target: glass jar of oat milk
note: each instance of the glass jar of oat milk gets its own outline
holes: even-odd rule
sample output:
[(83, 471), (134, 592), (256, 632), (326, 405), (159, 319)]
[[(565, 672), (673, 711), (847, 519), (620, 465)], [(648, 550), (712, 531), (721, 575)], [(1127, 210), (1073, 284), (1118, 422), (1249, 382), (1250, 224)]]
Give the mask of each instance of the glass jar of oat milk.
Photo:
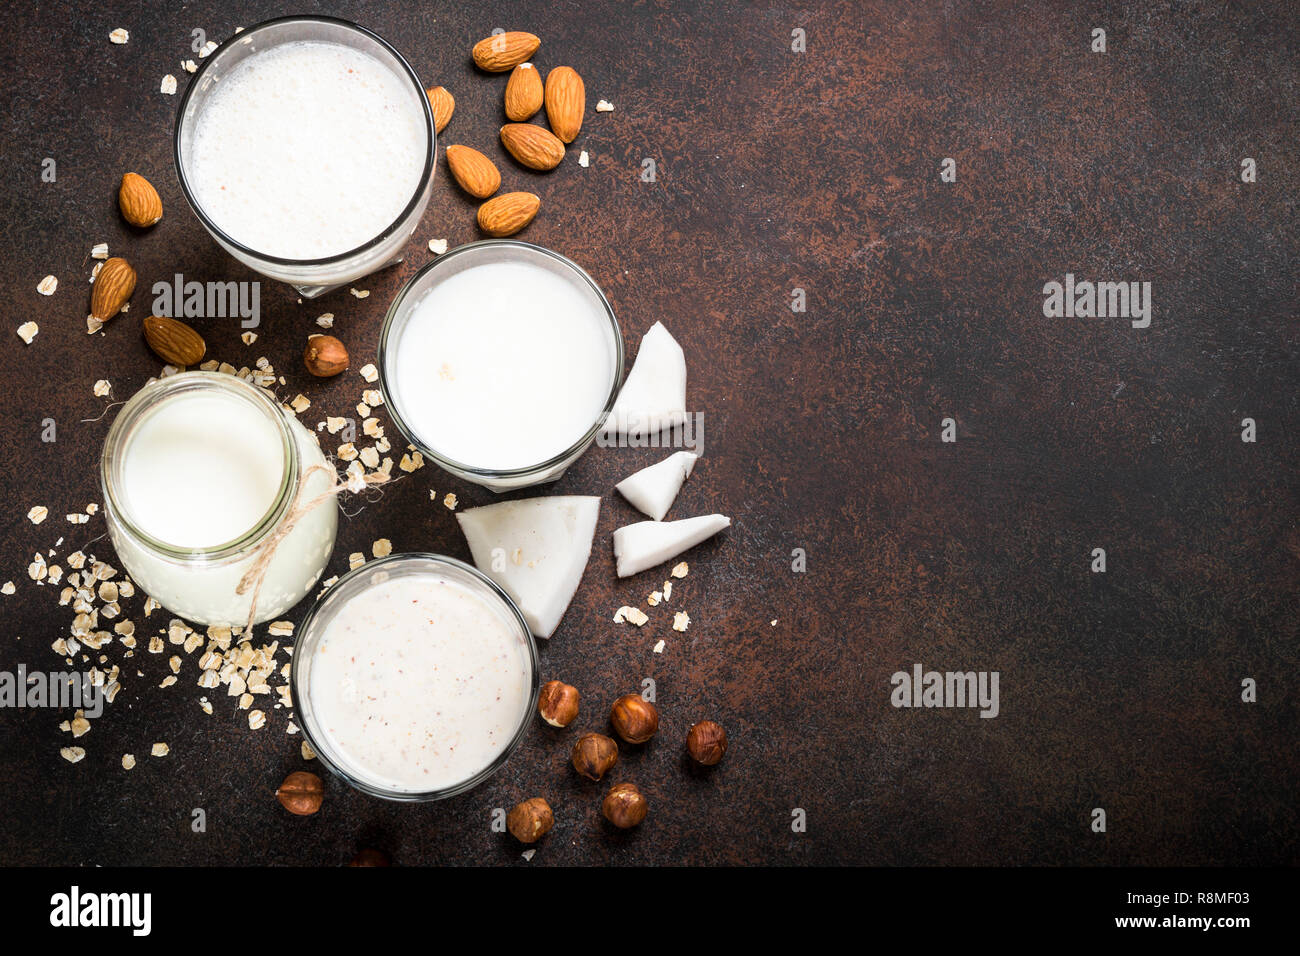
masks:
[[(274, 536), (295, 505), (301, 476), (315, 465), (327, 466), (309, 477), (302, 498), (319, 494), (331, 488), (336, 478), (312, 435), (262, 390), (228, 373), (191, 371), (164, 378), (145, 386), (123, 406), (109, 431), (100, 462), (107, 525), (120, 562), (140, 587), (174, 615), (202, 625), (245, 625), (253, 593), (237, 594), (240, 581), (256, 560), (261, 546)], [(300, 517), (276, 546), (258, 593), (256, 623), (279, 617), (300, 601), (318, 582), (333, 549), (337, 527), (337, 502), (332, 497)]]

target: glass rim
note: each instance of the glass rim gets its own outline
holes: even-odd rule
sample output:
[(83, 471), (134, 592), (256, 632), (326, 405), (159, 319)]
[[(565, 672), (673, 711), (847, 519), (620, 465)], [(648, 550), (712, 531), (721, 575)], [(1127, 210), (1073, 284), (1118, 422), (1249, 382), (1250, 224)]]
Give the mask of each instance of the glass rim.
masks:
[[(292, 700), (292, 712), (306, 741), (322, 764), (351, 787), (369, 795), (398, 802), (430, 802), (456, 796), (475, 788), (496, 773), (517, 749), (527, 731), (537, 706), (540, 689), (540, 660), (536, 640), (517, 605), (499, 585), (474, 566), (449, 556), (427, 552), (403, 552), (368, 561), (343, 575), (314, 601), (296, 631), (291, 657), (289, 681)], [(358, 578), (370, 576), (392, 564), (438, 565), (447, 566), (466, 573), (477, 582), (486, 586), (489, 594), (497, 598), (517, 625), (527, 650), (530, 681), (529, 700), (509, 741), (490, 763), (469, 777), (449, 787), (424, 791), (405, 791), (382, 786), (360, 778), (331, 759), (329, 749), (318, 745), (321, 735), (315, 734), (298, 703), (307, 698), (300, 690), (303, 657), (300, 653), (301, 639), (310, 634), (312, 624), (327, 611), (331, 599), (340, 592), (343, 585)]]
[[(100, 484), (106, 506), (127, 533), (156, 553), (172, 560), (218, 562), (239, 555), (258, 544), (274, 531), (286, 513), (296, 492), (301, 465), (296, 441), (278, 404), (260, 389), (235, 376), (217, 372), (192, 370), (157, 379), (141, 388), (123, 406), (110, 427), (103, 444), (100, 461)], [(208, 387), (227, 388), (261, 409), (276, 425), (282, 441), (284, 466), (279, 489), (270, 507), (247, 532), (232, 540), (210, 547), (184, 547), (167, 542), (142, 530), (117, 492), (114, 469), (120, 466), (132, 426), (158, 402), (168, 400), (168, 393)]]
[[(446, 470), (493, 480), (511, 480), (546, 472), (562, 464), (590, 443), (601, 430), (614, 406), (624, 381), (625, 345), (617, 318), (604, 292), (586, 270), (562, 254), (541, 246), (513, 238), (481, 240), (461, 245), (435, 258), (420, 269), (405, 282), (394, 298), (383, 320), (378, 347), (379, 385), (389, 415), (400, 431), (423, 455)], [(569, 270), (595, 293), (613, 334), (615, 349), (615, 369), (609, 393), (595, 421), (582, 436), (563, 451), (540, 463), (506, 469), (486, 468), (461, 462), (440, 453), (423, 441), (402, 415), (401, 407), (388, 383), (388, 356), (393, 346), (394, 328), (403, 305), (414, 289), (425, 277), (459, 256), (489, 248), (514, 248), (539, 253), (556, 261)]]
[[(187, 203), (205, 228), (221, 242), (256, 260), (278, 266), (307, 269), (335, 265), (367, 252), (391, 238), (414, 211), (435, 169), (437, 152), (437, 135), (431, 105), (420, 79), (404, 56), (381, 36), (351, 20), (323, 15), (290, 15), (262, 21), (229, 37), (200, 62), (199, 68), (191, 78), (178, 104), (173, 133), (173, 154), (176, 173)], [(182, 156), (181, 143), (186, 109), (204, 74), (233, 44), (266, 29), (287, 23), (324, 23), (355, 31), (378, 43), (399, 65), (416, 88), (425, 120), (427, 147), (422, 173), (412, 195), (395, 220), (372, 238), (350, 250), (323, 258), (298, 259), (275, 256), (255, 249), (233, 238), (206, 213), (191, 187)]]

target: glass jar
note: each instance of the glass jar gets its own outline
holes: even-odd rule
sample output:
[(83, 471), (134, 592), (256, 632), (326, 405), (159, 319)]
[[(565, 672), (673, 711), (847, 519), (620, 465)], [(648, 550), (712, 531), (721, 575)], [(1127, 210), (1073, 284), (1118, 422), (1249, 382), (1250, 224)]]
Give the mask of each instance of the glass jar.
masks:
[[(473, 242), (444, 253), (417, 272), (398, 293), (385, 316), (379, 343), (380, 384), (386, 407), (399, 430), (422, 455), (456, 476), (499, 492), (556, 480), (589, 448), (614, 405), (623, 381), (624, 345), (618, 321), (608, 300), (588, 273), (559, 253), (515, 239)], [(572, 431), (578, 437), (561, 439), (542, 459), (511, 467), (493, 467), (439, 447), (430, 434), (422, 434), (418, 421), (428, 411), (405, 397), (401, 385), (405, 335), (423, 300), (442, 285), (473, 269), (500, 266), (540, 271), (546, 283), (559, 282), (569, 314), (580, 311), (593, 318), (580, 343), (557, 338), (554, 351), (543, 361), (553, 363), (553, 372), (539, 388), (536, 380), (521, 386), (510, 362), (502, 360), (507, 344), (491, 338), (501, 332), (485, 319), (486, 304), (502, 294), (501, 287), (472, 288), (462, 323), (465, 337), (482, 340), (466, 351), (481, 367), (468, 370), (474, 377), (491, 380), (486, 397), (505, 408), (515, 407), (539, 429), (546, 427), (551, 409), (573, 382), (587, 381), (586, 392), (595, 395)], [(498, 442), (510, 434), (499, 408), (494, 417), (476, 415), (477, 408), (452, 410), (445, 402), (439, 406), (439, 420), (481, 435), (485, 443)], [(407, 381), (451, 374), (437, 355), (420, 356), (408, 364)], [(532, 308), (526, 300), (521, 310)]]
[[(193, 371), (162, 378), (144, 387), (123, 406), (108, 433), (102, 453), (100, 472), (108, 530), (121, 564), (139, 586), (172, 614), (198, 624), (234, 626), (246, 624), (253, 595), (251, 587), (241, 596), (236, 589), (256, 559), (258, 550), (280, 528), (294, 505), (302, 475), (313, 466), (325, 466), (307, 479), (304, 495), (321, 494), (332, 486), (336, 476), (312, 434), (260, 389), (230, 374)], [(157, 474), (150, 461), (149, 441), (136, 441), (153, 417), (195, 407), (175, 404), (196, 397), (210, 400), (204, 407), (229, 409), (249, 422), (266, 423), (271, 442), (265, 447), (242, 446), (239, 455), (230, 454), (229, 468), (254, 470), (275, 493), (269, 508), (233, 539), (208, 547), (179, 546), (144, 530), (135, 509), (146, 504), (140, 495), (133, 503), (124, 472), (145, 477), (149, 496), (166, 496), (168, 487), (182, 488), (193, 477), (168, 465), (175, 474)], [(337, 528), (338, 502), (332, 497), (300, 517), (276, 547), (259, 591), (255, 623), (283, 615), (307, 595), (320, 578), (333, 549)], [(190, 430), (189, 436), (206, 442), (220, 422), (180, 419), (167, 427)], [(166, 514), (166, 501), (147, 501), (151, 514)], [(213, 500), (202, 505), (214, 509), (233, 508), (233, 501)]]
[[(372, 560), (346, 574), (318, 599), (297, 631), (290, 675), (295, 716), (305, 738), (322, 763), (351, 786), (370, 795), (397, 801), (432, 801), (460, 794), (477, 786), (498, 770), (520, 743), (536, 711), (539, 689), (539, 663), (535, 642), (517, 606), (494, 582), (470, 565), (440, 554), (408, 553)], [(455, 754), (455, 767), (437, 767), (420, 759), (418, 734), (423, 732)], [(364, 641), (365, 659), (346, 650), (326, 653), (339, 631), (330, 628), (348, 608), (351, 639)], [(461, 653), (454, 637), (466, 603), (473, 604), (488, 622), (459, 632), (479, 647), (480, 654)], [(382, 771), (384, 767), (441, 775), (439, 787), (404, 785)], [(400, 617), (414, 593), (440, 603), (436, 616), (418, 608), (414, 622)], [(445, 631), (435, 640), (419, 629), (431, 619)], [(474, 672), (472, 664), (487, 659), (497, 675)], [(353, 706), (359, 698), (384, 709), (382, 715)], [(354, 602), (368, 600), (382, 619), (361, 612)], [(403, 583), (416, 589), (399, 599), (388, 589)], [(410, 646), (394, 645), (387, 638), (397, 635), (415, 638)], [(437, 584), (448, 584), (447, 596), (436, 597)], [(490, 726), (484, 723), (489, 709), (494, 713)], [(469, 699), (452, 700), (456, 693), (471, 695)], [(385, 699), (400, 702), (403, 713)]]
[[(418, 226), (431, 195), (436, 156), (436, 135), (431, 107), (418, 76), (399, 52), (377, 35), (356, 24), (336, 18), (313, 16), (291, 16), (263, 22), (237, 33), (202, 60), (180, 101), (174, 131), (174, 156), (178, 177), (187, 201), (211, 236), (236, 259), (263, 275), (291, 284), (304, 297), (313, 298), (402, 260), (399, 252)], [(398, 218), (380, 233), (352, 250), (321, 259), (290, 259), (268, 254), (241, 243), (216, 224), (199, 203), (190, 174), (193, 166), (195, 120), (223, 78), (245, 59), (277, 46), (302, 41), (335, 43), (365, 53), (390, 69), (409, 89), (424, 118), (426, 144), (423, 171), (416, 189)], [(314, 117), (303, 116), (302, 123), (311, 124)]]

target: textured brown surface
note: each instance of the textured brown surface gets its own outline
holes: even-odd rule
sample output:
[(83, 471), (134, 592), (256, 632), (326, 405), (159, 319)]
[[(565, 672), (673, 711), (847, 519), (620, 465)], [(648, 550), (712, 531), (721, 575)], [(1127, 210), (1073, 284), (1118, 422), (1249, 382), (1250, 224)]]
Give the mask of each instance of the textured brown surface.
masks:
[[(205, 717), (192, 659), (174, 688), (158, 690), (166, 659), (141, 653), (75, 767), (58, 758), (60, 714), (0, 711), (0, 862), (82, 864), (335, 864), (372, 845), (402, 864), (520, 863), (519, 846), (489, 828), (491, 809), (541, 794), (557, 816), (533, 863), (1296, 863), (1297, 565), (1295, 250), (1296, 33), (1288, 4), (1092, 6), (1062, 3), (824, 4), (805, 9), (645, 4), (106, 3), (0, 12), (0, 115), (6, 165), (0, 354), (8, 403), (0, 430), (0, 578), (19, 585), (0, 605), (0, 666), (50, 667), (71, 615), (25, 578), (25, 564), (63, 535), (60, 556), (103, 533), (102, 517), (75, 528), (61, 517), (98, 498), (97, 455), (112, 415), (90, 389), (103, 376), (122, 400), (158, 370), (136, 325), (156, 278), (254, 279), (211, 242), (185, 204), (170, 163), (174, 98), (157, 93), (201, 26), (215, 39), (273, 14), (315, 11), (356, 19), (392, 40), (426, 81), (452, 89), (458, 109), (441, 142), (474, 144), (500, 160), (507, 187), (538, 191), (543, 212), (522, 237), (571, 255), (600, 281), (621, 319), (631, 355), (651, 322), (662, 319), (687, 351), (690, 406), (707, 414), (706, 455), (672, 513), (728, 512), (736, 526), (694, 552), (671, 603), (695, 621), (682, 636), (662, 610), (640, 631), (609, 622), (619, 604), (640, 602), (661, 576), (614, 579), (609, 533), (637, 516), (611, 487), (657, 452), (593, 450), (552, 490), (605, 495), (595, 551), (577, 599), (543, 654), (544, 674), (579, 686), (587, 710), (566, 732), (536, 725), (503, 772), (477, 791), (436, 805), (398, 806), (359, 796), (331, 778), (324, 811), (310, 819), (288, 817), (271, 794), (287, 771), (304, 768), (281, 711), (256, 733), (223, 696)], [(367, 300), (340, 293), (300, 306), (285, 287), (264, 283), (261, 339), (246, 348), (233, 321), (198, 321), (215, 355), (239, 366), (265, 353), (314, 403), (308, 421), (352, 408), (361, 380), (308, 381), (297, 361), (316, 314), (332, 310), (357, 367), (374, 356), (379, 320), (392, 293), (428, 258), (427, 239), (474, 240), (473, 208), (447, 179), (440, 162), (434, 200), (402, 266), (366, 280)], [(541, 33), (540, 67), (572, 63), (585, 75), (589, 114), (563, 166), (543, 177), (518, 168), (496, 145), (505, 77), (474, 74), (467, 50), (496, 25)], [(604, 702), (656, 679), (662, 733), (619, 766), (652, 802), (640, 831), (615, 834), (599, 818), (600, 785), (579, 783), (565, 765), (574, 735), (603, 725)], [(331, 571), (384, 535), (399, 549), (468, 554), (449, 511), (429, 501), (429, 487), (477, 505), (491, 496), (427, 467), (343, 521)], [(889, 675), (914, 664), (1001, 672), (1001, 716), (889, 707)], [(1153, 282), (1156, 318), (1146, 331), (1117, 320), (1043, 318), (1041, 285), (1064, 275)], [(89, 246), (103, 240), (141, 271), (132, 312), (92, 340), (83, 331)], [(167, 213), (154, 230), (133, 234), (115, 213), (115, 184), (131, 168), (158, 185)], [(732, 749), (710, 774), (685, 768), (681, 744), (689, 724), (707, 716), (726, 724)], [(1108, 28), (1110, 53), (1088, 52), (1091, 27)], [(30, 348), (12, 333), (28, 317), (42, 326)], [(1242, 677), (1259, 681), (1259, 704), (1238, 701)], [(1109, 573), (1088, 573), (1092, 548), (1107, 548)], [(1243, 156), (1259, 161), (1259, 183), (1238, 181)], [(1110, 832), (1090, 833), (1088, 812), (1105, 807)], [(943, 156), (959, 161), (957, 184), (938, 181)], [(1245, 416), (1260, 423), (1258, 444), (1238, 440)], [(57, 184), (38, 181), (44, 156), (58, 160)], [(46, 272), (61, 278), (54, 298), (33, 291)], [(951, 415), (961, 438), (942, 445), (938, 423)], [(791, 288), (807, 289), (808, 313), (790, 312)], [(58, 421), (58, 443), (39, 442), (44, 417)], [(791, 549), (807, 549), (807, 573), (790, 572)], [(23, 515), (40, 502), (52, 517), (36, 528)], [(808, 52), (789, 51), (793, 28), (807, 30)], [(644, 157), (657, 161), (658, 183), (638, 179)], [(794, 807), (808, 811), (807, 833), (790, 832)], [(207, 833), (190, 832), (193, 808), (206, 808)], [(170, 742), (169, 758), (145, 757), (153, 740)], [(127, 46), (107, 42), (114, 26), (132, 31)]]

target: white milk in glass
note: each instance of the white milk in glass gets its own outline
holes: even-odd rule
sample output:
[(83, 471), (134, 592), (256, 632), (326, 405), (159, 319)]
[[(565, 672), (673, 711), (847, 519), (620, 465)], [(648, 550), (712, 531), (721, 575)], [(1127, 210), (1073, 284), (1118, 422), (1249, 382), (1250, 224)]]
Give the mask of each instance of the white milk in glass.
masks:
[(305, 660), (295, 660), (295, 667), (309, 666), (310, 726), (346, 774), (380, 789), (402, 793), (424, 793), (456, 787), (490, 766), (511, 744), (530, 706), (533, 681), (531, 660), (516, 623), (466, 583), (433, 570), (378, 582), (351, 596), (329, 620)]
[(600, 420), (615, 377), (609, 317), (576, 280), (529, 261), (497, 261), (474, 265), (438, 282), (417, 301), (388, 361), (386, 386), (393, 391), (403, 420), (420, 442), (443, 458), (479, 469), (506, 470), (535, 466), (569, 450)]
[[(120, 463), (111, 478), (117, 507), (135, 534), (113, 515), (109, 522), (118, 556), (137, 584), (171, 613), (201, 624), (240, 625), (246, 623), (252, 595), (235, 593), (241, 578), (253, 563), (255, 546), (275, 529), (273, 508), (295, 494), (299, 473), (326, 462), (319, 447), (305, 428), (269, 403), (253, 403), (238, 390), (253, 388), (228, 376), (212, 376), (200, 387), (161, 396), (138, 415), (113, 451)], [(301, 518), (277, 547), (258, 596), (257, 622), (278, 617), (302, 599), (318, 580), (331, 553), (337, 526), (337, 505), (332, 498)], [(308, 482), (308, 493), (325, 491), (333, 481), (333, 469), (315, 473)], [(297, 450), (299, 470), (289, 470), (284, 430), (277, 418), (284, 420)]]
[(337, 43), (303, 40), (276, 45), (242, 60), (220, 79), (196, 117), (187, 175), (198, 203), (211, 220), (230, 237), (259, 253), (284, 259), (321, 259), (340, 255), (373, 240), (398, 219), (421, 185), (429, 135), (422, 105), (414, 98), (411, 84), (369, 54)]

